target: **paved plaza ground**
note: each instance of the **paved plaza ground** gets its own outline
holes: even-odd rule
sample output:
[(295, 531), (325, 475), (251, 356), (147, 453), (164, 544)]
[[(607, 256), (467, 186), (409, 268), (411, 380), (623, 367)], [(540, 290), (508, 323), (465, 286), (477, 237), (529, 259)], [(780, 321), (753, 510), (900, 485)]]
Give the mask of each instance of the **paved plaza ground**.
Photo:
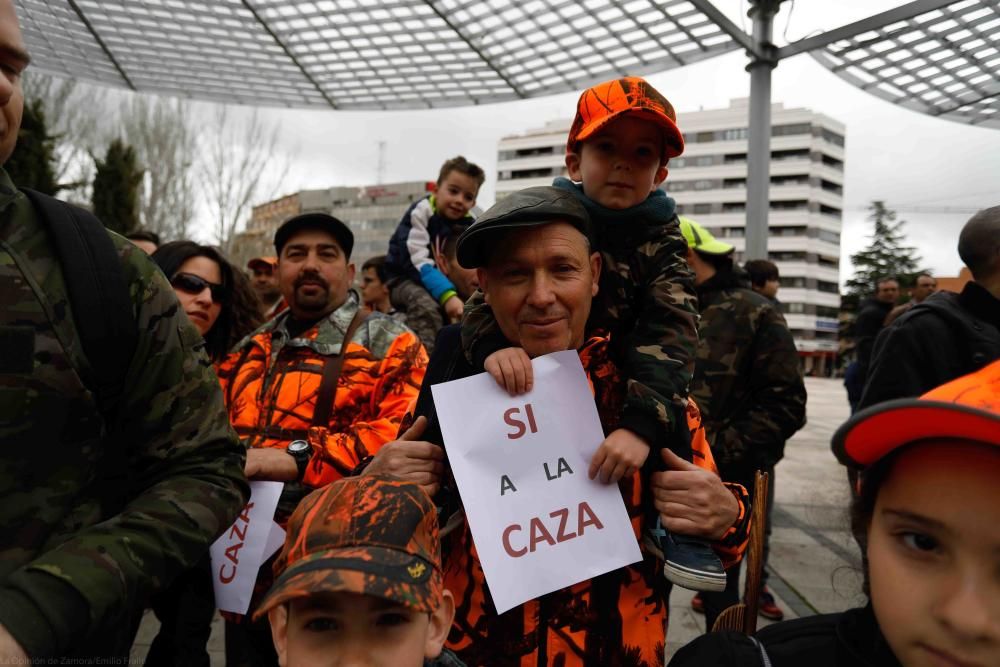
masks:
[[(787, 618), (843, 610), (862, 603), (858, 550), (850, 535), (846, 511), (848, 496), (845, 472), (830, 452), (830, 438), (837, 427), (845, 421), (849, 413), (845, 392), (840, 380), (807, 378), (806, 383), (809, 394), (807, 411), (808, 423), (787, 445), (784, 459), (776, 469), (776, 500), (770, 560), (770, 586)], [(704, 631), (704, 618), (690, 609), (691, 592), (675, 590), (672, 597), (668, 641), (668, 655)], [(148, 611), (133, 650), (134, 657), (144, 656), (159, 624)], [(217, 618), (209, 645), (213, 667), (224, 665), (222, 621)]]

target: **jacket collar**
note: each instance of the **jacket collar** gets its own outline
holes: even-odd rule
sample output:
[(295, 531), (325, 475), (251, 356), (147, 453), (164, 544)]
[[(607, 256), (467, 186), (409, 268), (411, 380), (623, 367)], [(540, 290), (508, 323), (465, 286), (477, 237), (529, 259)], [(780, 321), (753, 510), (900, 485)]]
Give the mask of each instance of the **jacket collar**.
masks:
[(296, 337), (291, 337), (286, 326), (291, 313), (287, 310), (276, 318), (272, 336), (272, 349), (276, 351), (284, 346), (308, 348), (322, 356), (331, 356), (340, 354), (347, 330), (360, 307), (360, 297), (355, 290), (350, 289), (345, 303), (328, 315), (320, 320), (312, 327)]
[(988, 322), (1000, 329), (1000, 299), (995, 298), (986, 288), (971, 280), (964, 287), (958, 298), (962, 306), (979, 318)]

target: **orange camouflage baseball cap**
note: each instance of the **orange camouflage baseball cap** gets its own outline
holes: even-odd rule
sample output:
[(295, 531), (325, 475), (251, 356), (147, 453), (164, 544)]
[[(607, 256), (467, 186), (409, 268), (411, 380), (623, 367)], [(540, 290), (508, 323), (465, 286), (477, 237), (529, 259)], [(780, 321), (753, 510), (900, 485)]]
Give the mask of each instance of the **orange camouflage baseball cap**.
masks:
[(683, 153), (684, 147), (683, 136), (676, 124), (676, 114), (670, 102), (646, 81), (639, 77), (625, 77), (598, 84), (584, 91), (578, 101), (576, 115), (569, 133), (567, 143), (567, 153), (575, 152), (577, 144), (588, 139), (613, 120), (624, 114), (632, 114), (653, 122), (663, 129), (664, 142), (662, 163)]
[(278, 261), (276, 256), (263, 256), (250, 259), (247, 264), (247, 268), (251, 270), (272, 271), (276, 269)]
[(915, 399), (898, 399), (875, 405), (855, 415), (835, 433), (832, 444), (834, 453), (843, 465), (858, 469), (867, 468), (897, 449), (915, 442), (931, 439), (958, 439), (1000, 447), (1000, 359), (976, 372), (944, 384)]
[(444, 595), (437, 517), (433, 503), (419, 485), (388, 476), (363, 476), (344, 478), (310, 494), (300, 503), (290, 518), (284, 546), (274, 564), (275, 582), (254, 615), (257, 620), (271, 609), (290, 600), (326, 592), (351, 592), (390, 600), (420, 612), (434, 612)]

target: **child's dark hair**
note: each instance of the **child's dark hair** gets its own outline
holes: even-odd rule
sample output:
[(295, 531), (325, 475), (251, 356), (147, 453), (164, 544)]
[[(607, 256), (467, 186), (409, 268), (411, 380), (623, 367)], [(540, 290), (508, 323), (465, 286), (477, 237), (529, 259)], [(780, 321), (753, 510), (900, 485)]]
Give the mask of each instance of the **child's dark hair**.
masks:
[(386, 266), (387, 255), (380, 255), (368, 259), (362, 266), (362, 272), (373, 268), (380, 282), (387, 283), (388, 277)]
[(126, 239), (133, 241), (144, 241), (152, 243), (158, 247), (161, 243), (159, 235), (152, 231), (137, 229), (124, 235)]
[(747, 261), (744, 267), (750, 278), (751, 284), (757, 287), (763, 287), (768, 281), (775, 280), (779, 280), (779, 272), (776, 265), (768, 260), (756, 259)]
[(860, 549), (862, 558), (863, 584), (863, 593), (870, 598), (870, 586), (867, 553), (867, 537), (868, 529), (871, 523), (879, 490), (891, 471), (894, 464), (901, 450), (897, 450), (880, 460), (860, 474), (860, 494), (852, 489), (852, 498), (849, 511), (852, 533)]
[(485, 181), (485, 173), (482, 168), (475, 164), (468, 161), (462, 156), (457, 156), (444, 162), (440, 170), (437, 182), (438, 186), (443, 182), (452, 171), (456, 171), (477, 181), (477, 187), (481, 187)]
[(204, 257), (215, 262), (219, 267), (223, 285), (229, 296), (227, 302), (223, 304), (218, 319), (204, 337), (208, 355), (213, 362), (222, 360), (234, 344), (258, 327), (263, 322), (260, 303), (247, 278), (230, 264), (218, 249), (186, 240), (170, 242), (159, 247), (151, 256), (169, 280), (173, 278), (185, 262), (194, 257)]

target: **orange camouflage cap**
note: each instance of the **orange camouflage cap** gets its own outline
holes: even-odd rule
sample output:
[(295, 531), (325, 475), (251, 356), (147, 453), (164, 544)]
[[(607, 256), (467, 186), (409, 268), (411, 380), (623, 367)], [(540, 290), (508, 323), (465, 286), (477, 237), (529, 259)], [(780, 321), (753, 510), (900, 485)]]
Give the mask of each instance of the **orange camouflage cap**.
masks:
[(661, 162), (665, 164), (668, 159), (682, 155), (684, 148), (683, 136), (676, 124), (676, 114), (670, 102), (646, 81), (639, 77), (625, 77), (598, 84), (585, 90), (579, 99), (576, 114), (568, 136), (566, 153), (575, 152), (578, 142), (585, 141), (617, 117), (627, 113), (652, 121), (663, 130), (664, 144)]
[(867, 468), (897, 449), (911, 443), (931, 439), (960, 439), (1000, 447), (1000, 359), (976, 372), (944, 384), (915, 399), (899, 399), (878, 404), (860, 412), (838, 429), (833, 438), (833, 451), (842, 464), (858, 469)]
[(277, 266), (278, 261), (277, 257), (269, 256), (264, 256), (260, 257), (256, 257), (249, 260), (246, 267), (251, 270), (266, 270), (273, 271)]
[(299, 505), (290, 518), (284, 546), (274, 564), (275, 582), (254, 615), (257, 620), (271, 609), (290, 600), (326, 592), (351, 592), (390, 600), (421, 612), (432, 612), (439, 606), (443, 591), (437, 516), (433, 503), (419, 485), (388, 476), (361, 476), (341, 479), (308, 495)]

